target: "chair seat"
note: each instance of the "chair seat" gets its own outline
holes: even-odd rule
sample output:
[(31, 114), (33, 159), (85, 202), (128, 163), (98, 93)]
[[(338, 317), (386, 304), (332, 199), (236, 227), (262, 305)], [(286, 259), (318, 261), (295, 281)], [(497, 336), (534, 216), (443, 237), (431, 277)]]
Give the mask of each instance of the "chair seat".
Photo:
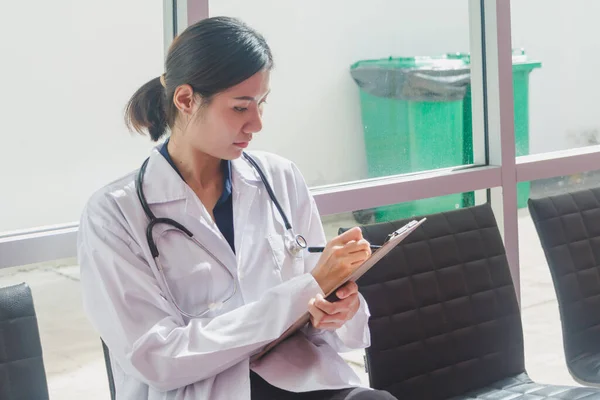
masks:
[(455, 397), (451, 400), (472, 400), (476, 399), (499, 400), (595, 400), (600, 399), (600, 391), (594, 388), (561, 386), (540, 384), (533, 381), (524, 373), (519, 375), (499, 381), (491, 385), (467, 394), (463, 396)]
[(593, 354), (587, 353), (568, 362), (569, 370), (575, 380), (583, 384), (596, 386), (600, 387), (600, 353)]

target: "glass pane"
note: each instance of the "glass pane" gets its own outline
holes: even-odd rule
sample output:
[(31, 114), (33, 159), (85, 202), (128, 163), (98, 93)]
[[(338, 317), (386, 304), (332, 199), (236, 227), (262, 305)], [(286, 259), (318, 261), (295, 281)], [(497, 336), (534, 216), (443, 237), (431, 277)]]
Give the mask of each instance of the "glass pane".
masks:
[(468, 2), (463, 0), (379, 0), (368, 2), (335, 0), (329, 1), (312, 0), (291, 2), (222, 0), (211, 2), (210, 15), (228, 15), (240, 18), (265, 35), (274, 53), (275, 65), (271, 81), (272, 91), (265, 109), (263, 131), (254, 138), (251, 148), (270, 151), (291, 159), (298, 164), (310, 187), (461, 165), (472, 163), (472, 153), (469, 45), (469, 23)]
[[(565, 362), (562, 339), (561, 325), (555, 291), (548, 265), (536, 230), (527, 208), (519, 210), (519, 247), (522, 315), (525, 335), (526, 364), (529, 375), (535, 380), (557, 384), (576, 384), (569, 374)], [(573, 191), (600, 186), (600, 170), (589, 173), (532, 181), (531, 186), (531, 197), (536, 198), (560, 194)]]
[(0, 165), (2, 188), (0, 199), (0, 232), (78, 221), (84, 203), (95, 190), (138, 167), (147, 155), (151, 144), (147, 138), (129, 134), (123, 122), (123, 109), (128, 99), (140, 85), (163, 73), (163, 3), (140, 0), (119, 1), (115, 0), (88, 2), (31, 0), (27, 2), (12, 1), (3, 3), (0, 20), (0, 45), (4, 62), (0, 63), (0, 74), (3, 78), (0, 106), (3, 112), (2, 146), (3, 150)]
[[(600, 11), (600, 3), (595, 1), (550, 2), (541, 0), (511, 1), (512, 23), (512, 41), (515, 54), (513, 66), (516, 146), (517, 156), (576, 148), (600, 143), (600, 117), (596, 110), (597, 94), (600, 83), (597, 70), (600, 66), (600, 58), (595, 50), (597, 46), (596, 35), (598, 31), (595, 17)], [(543, 9), (543, 18), (539, 17)]]

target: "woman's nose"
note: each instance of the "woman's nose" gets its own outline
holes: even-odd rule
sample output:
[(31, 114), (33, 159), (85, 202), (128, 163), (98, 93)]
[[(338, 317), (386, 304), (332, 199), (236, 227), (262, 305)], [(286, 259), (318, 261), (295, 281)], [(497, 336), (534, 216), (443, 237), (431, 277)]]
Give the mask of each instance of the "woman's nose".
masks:
[(243, 132), (250, 134), (257, 133), (261, 131), (263, 126), (262, 119), (262, 113), (258, 107), (253, 112), (251, 118), (247, 122), (244, 127)]

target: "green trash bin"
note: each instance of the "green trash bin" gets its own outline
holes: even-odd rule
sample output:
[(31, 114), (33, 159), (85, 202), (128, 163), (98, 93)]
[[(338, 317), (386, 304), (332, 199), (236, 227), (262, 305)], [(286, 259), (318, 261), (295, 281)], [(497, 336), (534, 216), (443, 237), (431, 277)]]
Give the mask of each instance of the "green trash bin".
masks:
[[(463, 117), (463, 102), (470, 79), (469, 65), (463, 60), (443, 57), (421, 57), (393, 58), (359, 61), (351, 66), (351, 75), (359, 87), (360, 104), (369, 177), (387, 176), (456, 166), (464, 164), (465, 152)], [(384, 221), (444, 211), (464, 206), (463, 194), (453, 194), (447, 196), (425, 199), (375, 209), (375, 221)]]
[[(529, 60), (523, 49), (513, 50), (513, 80), (514, 102), (514, 121), (516, 152), (516, 156), (529, 155), (529, 75), (535, 69), (541, 67), (541, 62)], [(463, 112), (464, 142), (466, 147), (463, 152), (464, 156), (463, 164), (472, 164), (474, 159), (473, 157), (472, 138), (472, 122), (471, 91), (469, 86), (463, 104), (464, 108)], [(526, 208), (530, 193), (530, 182), (521, 182), (517, 184), (517, 203), (519, 208)], [(470, 55), (459, 53), (446, 55), (448, 58), (461, 60), (467, 64), (470, 64)], [(466, 194), (465, 203), (475, 202), (472, 194)]]

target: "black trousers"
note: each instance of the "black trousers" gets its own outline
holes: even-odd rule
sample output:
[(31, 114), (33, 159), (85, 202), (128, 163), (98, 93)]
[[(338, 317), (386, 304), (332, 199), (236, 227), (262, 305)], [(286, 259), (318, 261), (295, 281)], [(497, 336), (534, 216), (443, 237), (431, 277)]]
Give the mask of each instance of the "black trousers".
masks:
[(270, 384), (257, 374), (251, 371), (251, 399), (254, 400), (398, 400), (387, 391), (372, 390), (361, 388), (352, 388), (336, 390), (325, 390), (297, 393), (287, 391), (276, 387)]

